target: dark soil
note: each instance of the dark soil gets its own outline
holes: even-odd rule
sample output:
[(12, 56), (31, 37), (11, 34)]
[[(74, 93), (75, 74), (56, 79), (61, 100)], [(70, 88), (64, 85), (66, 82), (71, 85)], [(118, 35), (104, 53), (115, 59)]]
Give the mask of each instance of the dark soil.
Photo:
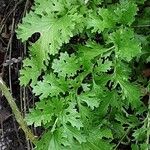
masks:
[[(32, 3), (30, 0), (24, 1), (26, 0), (0, 0), (0, 75), (4, 80), (9, 87), (12, 94), (16, 101), (16, 103), (20, 109), (23, 115), (26, 113), (26, 109), (30, 106), (28, 106), (29, 101), (32, 103), (31, 95), (28, 89), (23, 88), (19, 86), (18, 76), (19, 74), (19, 70), (21, 66), (21, 60), (24, 56), (26, 53), (26, 43), (22, 45), (21, 41), (17, 40), (15, 32), (16, 27), (17, 29), (17, 25), (21, 20), (21, 19), (30, 8)], [(19, 127), (4, 96), (0, 93), (0, 150), (30, 150), (32, 149), (31, 144), (27, 141), (26, 140), (22, 130)]]

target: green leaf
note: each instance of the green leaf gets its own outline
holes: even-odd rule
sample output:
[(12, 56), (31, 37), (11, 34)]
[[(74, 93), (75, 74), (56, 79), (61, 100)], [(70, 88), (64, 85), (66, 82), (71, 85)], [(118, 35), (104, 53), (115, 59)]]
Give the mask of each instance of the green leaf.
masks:
[(94, 138), (103, 139), (103, 138), (108, 139), (113, 139), (112, 131), (108, 128), (102, 127), (101, 128), (95, 127), (97, 128), (93, 128), (93, 129), (89, 131), (89, 139), (92, 139), (94, 136)]
[(89, 84), (84, 83), (80, 85), (82, 86), (84, 92), (90, 91), (90, 84)]
[(92, 124), (92, 119), (91, 121), (92, 116), (92, 112), (90, 108), (79, 103), (79, 105), (80, 113), (83, 125), (85, 129), (88, 129), (91, 124)]
[(31, 81), (32, 81), (31, 85), (35, 85), (37, 82), (38, 77), (41, 75), (42, 70), (45, 70), (46, 66), (45, 68), (44, 62), (47, 58), (47, 56), (43, 50), (42, 50), (39, 42), (36, 43), (29, 47), (30, 53), (31, 54), (30, 58), (26, 58), (23, 62), (23, 68), (20, 72), (20, 84), (22, 85), (26, 85)]
[(103, 8), (99, 8), (98, 12), (93, 11), (93, 12), (89, 14), (89, 17), (87, 23), (87, 28), (89, 29), (93, 29), (90, 31), (95, 32), (97, 32), (97, 30), (100, 34), (103, 30), (104, 32), (104, 29), (108, 29), (114, 27), (115, 25), (115, 18), (113, 12), (111, 10)]
[(119, 82), (119, 84), (122, 90), (121, 93), (122, 91), (122, 97), (123, 99), (127, 98), (127, 103), (129, 102), (135, 109), (136, 107), (141, 105), (140, 97), (141, 95), (141, 91), (137, 84), (136, 83), (134, 84), (129, 82), (129, 77), (131, 72), (129, 71), (131, 71), (128, 65), (120, 61), (119, 61), (116, 63), (114, 75), (113, 77), (116, 83), (115, 84), (116, 86)]
[(42, 0), (36, 0), (33, 7), (32, 8), (35, 12), (37, 14), (41, 14), (39, 15), (46, 13), (50, 14), (56, 12), (60, 14), (61, 13), (64, 11), (64, 6), (62, 2), (63, 1), (58, 0), (60, 1), (48, 0), (47, 0), (43, 2), (40, 1)]
[(84, 93), (80, 95), (77, 97), (78, 101), (82, 102), (81, 103), (85, 102), (93, 111), (94, 107), (98, 107), (100, 102), (100, 100), (96, 95), (95, 93), (91, 92), (87, 92), (85, 93)]
[(76, 48), (78, 48), (78, 55), (77, 55), (81, 60), (82, 65), (85, 71), (86, 70), (91, 70), (93, 66), (92, 63), (92, 59), (93, 61), (96, 57), (100, 56), (105, 52), (107, 52), (107, 49), (103, 48), (100, 44), (96, 44), (98, 43), (92, 41), (88, 41), (85, 46), (81, 45), (80, 45)]
[(139, 150), (139, 146), (135, 144), (132, 144), (131, 146), (132, 150)]
[(115, 68), (113, 76), (114, 80), (116, 80), (117, 83), (119, 81), (117, 80), (128, 81), (130, 79), (131, 73), (131, 68), (128, 66), (130, 65), (122, 61), (118, 60), (117, 62), (116, 60)]
[(99, 113), (98, 111), (100, 117), (104, 117), (108, 112), (108, 109), (110, 105), (111, 105), (114, 100), (115, 102), (114, 97), (115, 99), (114, 94), (115, 93), (107, 91), (107, 94), (106, 92), (104, 96), (103, 94), (103, 96), (98, 109), (99, 109)]
[(134, 137), (137, 141), (141, 141), (146, 140), (146, 136), (145, 136), (147, 132), (147, 128), (145, 128), (144, 126), (134, 131), (133, 135)]
[(52, 66), (52, 68), (55, 70), (53, 71), (59, 74), (59, 75), (64, 77), (69, 76), (67, 77), (73, 76), (78, 72), (76, 71), (81, 69), (80, 68), (81, 65), (79, 61), (76, 57), (76, 56), (72, 54), (70, 57), (67, 52), (64, 53), (60, 53), (60, 55), (59, 59), (54, 59)]
[(123, 97), (127, 98), (127, 99), (131, 105), (135, 108), (136, 108), (141, 105), (140, 96), (141, 96), (141, 92), (139, 87), (135, 85), (130, 83), (131, 82), (121, 81), (120, 79), (119, 83), (122, 89)]
[(140, 144), (140, 150), (146, 150), (150, 148), (150, 144), (145, 143), (141, 143), (143, 144)]
[(42, 123), (45, 124), (51, 121), (52, 115), (53, 117), (53, 112), (51, 111), (44, 111), (44, 112), (41, 110), (35, 110), (37, 111), (33, 110), (30, 110), (30, 114), (26, 115), (26, 118), (25, 119), (28, 125), (30, 125), (34, 124), (34, 127), (37, 127), (42, 125)]
[(58, 78), (53, 74), (47, 74), (46, 76), (45, 74), (43, 81), (38, 81), (36, 85), (34, 86), (33, 87), (33, 93), (34, 91), (35, 95), (39, 95), (41, 99), (47, 98), (49, 96), (53, 97), (54, 96), (59, 95), (61, 93), (65, 93), (67, 91), (68, 87), (68, 85), (66, 81), (64, 81), (66, 80), (62, 78)]
[(78, 48), (78, 53), (80, 57), (84, 57), (84, 59), (91, 61), (93, 59), (97, 56), (102, 55), (105, 51), (106, 53), (106, 49), (101, 46), (102, 45), (95, 43), (97, 42), (89, 41), (88, 41), (85, 46), (79, 45)]
[(114, 44), (115, 48), (116, 58), (118, 58), (122, 59), (126, 61), (129, 61), (135, 57), (140, 53), (141, 53), (141, 43), (135, 39), (134, 33), (131, 29), (127, 28), (122, 28), (118, 30), (110, 35), (110, 39), (113, 44)]
[(110, 143), (103, 140), (101, 140), (97, 138), (93, 137), (93, 138), (88, 139), (87, 143), (86, 143), (82, 145), (83, 149), (84, 150), (113, 150), (113, 147)]
[(115, 11), (114, 11), (117, 18), (116, 19), (118, 23), (121, 23), (127, 25), (131, 25), (135, 19), (135, 15), (137, 14), (138, 9), (136, 4), (132, 1), (126, 0), (127, 1), (121, 0), (119, 5), (117, 7)]
[[(28, 39), (30, 37), (35, 33), (40, 33), (40, 36), (39, 41), (40, 39), (42, 49), (53, 55), (56, 54), (62, 45), (64, 43), (68, 43), (71, 36), (72, 37), (74, 34), (74, 32), (78, 32), (76, 28), (76, 26), (80, 27), (79, 24), (80, 23), (82, 22), (82, 15), (78, 14), (77, 11), (76, 7), (71, 10), (70, 9), (68, 14), (66, 11), (66, 15), (64, 15), (60, 17), (56, 17), (54, 13), (49, 9), (46, 8), (42, 5), (40, 5), (36, 8), (35, 6), (35, 12), (31, 12), (28, 14), (27, 14), (25, 18), (23, 18), (22, 24), (19, 25), (17, 32), (18, 38), (21, 38), (23, 42), (24, 41)], [(50, 5), (49, 4), (58, 6), (58, 2), (57, 1), (53, 2), (50, 2), (50, 0), (48, 5), (50, 9)], [(39, 1), (39, 4), (44, 3), (41, 1)], [(41, 13), (42, 11), (42, 14), (38, 14), (40, 10)], [(61, 5), (61, 7), (64, 7), (64, 5)], [(65, 12), (65, 8), (61, 8), (64, 10)], [(55, 9), (56, 8), (52, 7), (53, 8)], [(56, 11), (58, 9), (57, 7)], [(54, 11), (53, 9), (51, 10)]]
[(30, 109), (30, 113), (26, 115), (25, 120), (27, 121), (28, 125), (30, 125), (34, 124), (35, 127), (40, 126), (43, 124), (46, 125), (44, 124), (50, 123), (51, 119), (52, 121), (52, 116), (57, 115), (62, 111), (63, 107), (63, 102), (62, 100), (54, 99), (44, 99), (41, 101), (36, 103), (36, 108), (34, 109)]
[(138, 1), (140, 0), (136, 0), (134, 1), (138, 4), (145, 4), (143, 3), (147, 0), (142, 0)]
[(107, 60), (103, 63), (102, 64), (102, 60), (98, 60), (100, 61), (97, 61), (97, 67), (95, 67), (95, 69), (96, 73), (105, 72), (106, 72), (110, 70), (113, 64), (112, 65), (112, 61)]
[(69, 123), (73, 126), (71, 127), (75, 127), (79, 130), (82, 126), (83, 128), (83, 125), (80, 119), (80, 113), (78, 113), (73, 103), (69, 105), (69, 107), (62, 112), (59, 117), (61, 123), (64, 125), (68, 123)]
[(42, 139), (36, 143), (36, 150), (65, 150), (61, 144), (63, 143), (63, 139), (62, 132), (59, 128), (59, 130), (53, 132), (53, 133), (49, 131), (45, 133), (44, 134), (42, 137)]
[[(82, 134), (81, 131), (76, 128), (75, 128), (71, 126), (66, 125), (65, 127), (64, 125), (64, 133), (63, 131), (64, 136), (68, 139), (68, 142), (69, 140), (71, 144), (72, 142), (74, 137), (81, 145), (81, 143), (86, 142), (86, 138), (85, 135)], [(71, 146), (73, 145), (69, 145)]]

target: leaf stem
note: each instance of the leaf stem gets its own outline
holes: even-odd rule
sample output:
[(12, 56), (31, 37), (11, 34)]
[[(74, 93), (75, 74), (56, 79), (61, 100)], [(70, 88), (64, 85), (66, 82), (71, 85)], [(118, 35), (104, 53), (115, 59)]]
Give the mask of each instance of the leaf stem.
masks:
[(115, 150), (117, 149), (120, 144), (129, 132), (131, 128), (132, 127), (129, 127), (126, 132), (122, 137), (120, 141), (118, 143), (114, 149)]
[(143, 25), (131, 26), (134, 27), (138, 28), (143, 27), (150, 27), (149, 23), (148, 25)]
[(57, 117), (52, 127), (51, 132), (54, 132), (55, 130), (58, 119), (58, 117)]
[(146, 150), (150, 149), (147, 147), (149, 147), (150, 135), (150, 95), (149, 95), (148, 108), (147, 121), (147, 136), (146, 140), (147, 148)]
[(26, 137), (29, 138), (30, 141), (34, 143), (36, 139), (34, 135), (30, 129), (28, 128), (27, 124), (24, 120), (24, 119), (21, 114), (21, 113), (18, 108), (13, 97), (12, 96), (9, 90), (5, 84), (1, 77), (0, 78), (0, 89), (4, 95), (10, 106), (14, 115), (15, 115), (16, 120), (19, 124), (21, 128), (24, 132)]

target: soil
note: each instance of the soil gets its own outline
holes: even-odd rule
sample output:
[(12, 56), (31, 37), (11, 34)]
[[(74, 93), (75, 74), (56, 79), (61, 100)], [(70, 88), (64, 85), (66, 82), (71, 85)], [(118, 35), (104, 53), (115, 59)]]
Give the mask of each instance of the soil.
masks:
[[(15, 99), (16, 103), (18, 106), (23, 116), (29, 106), (28, 102), (33, 103), (31, 98), (31, 94), (29, 90), (21, 87), (20, 88), (18, 78), (19, 72), (20, 67), (21, 69), (21, 61), (24, 56), (26, 53), (26, 43), (21, 43), (21, 41), (16, 38), (15, 30), (17, 27), (17, 25), (28, 10), (30, 9), (32, 2), (31, 0), (0, 0), (0, 75), (4, 80), (9, 87), (12, 94)], [(26, 140), (22, 130), (19, 127), (4, 96), (0, 93), (0, 150), (30, 150), (32, 149), (32, 145)]]

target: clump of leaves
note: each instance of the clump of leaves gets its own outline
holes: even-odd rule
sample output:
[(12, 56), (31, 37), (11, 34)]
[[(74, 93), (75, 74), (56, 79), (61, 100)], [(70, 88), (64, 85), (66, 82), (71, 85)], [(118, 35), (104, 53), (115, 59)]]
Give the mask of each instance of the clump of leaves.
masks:
[[(29, 48), (30, 56), (23, 61), (23, 68), (20, 72), (20, 84), (25, 86), (29, 84), (33, 89), (33, 93), (40, 98), (39, 100), (26, 116), (25, 120), (27, 121), (28, 125), (41, 126), (45, 128), (45, 131), (35, 146), (37, 150), (89, 150), (104, 150), (117, 149), (122, 145), (130, 145), (133, 150), (144, 149), (149, 149), (150, 118), (149, 105), (142, 102), (141, 97), (143, 96), (142, 89), (144, 89), (143, 83), (139, 77), (133, 80), (134, 62), (138, 62), (145, 52), (145, 42), (148, 38), (144, 35), (139, 35), (133, 24), (138, 19), (137, 15), (140, 7), (144, 4), (144, 0), (122, 0), (115, 2), (111, 0), (107, 1), (101, 0), (45, 0), (35, 0), (35, 4), (29, 14), (26, 15), (17, 30), (18, 37), (25, 41), (35, 33), (39, 33), (40, 37), (36, 42), (31, 44)], [(101, 38), (97, 39), (98, 35)]]

